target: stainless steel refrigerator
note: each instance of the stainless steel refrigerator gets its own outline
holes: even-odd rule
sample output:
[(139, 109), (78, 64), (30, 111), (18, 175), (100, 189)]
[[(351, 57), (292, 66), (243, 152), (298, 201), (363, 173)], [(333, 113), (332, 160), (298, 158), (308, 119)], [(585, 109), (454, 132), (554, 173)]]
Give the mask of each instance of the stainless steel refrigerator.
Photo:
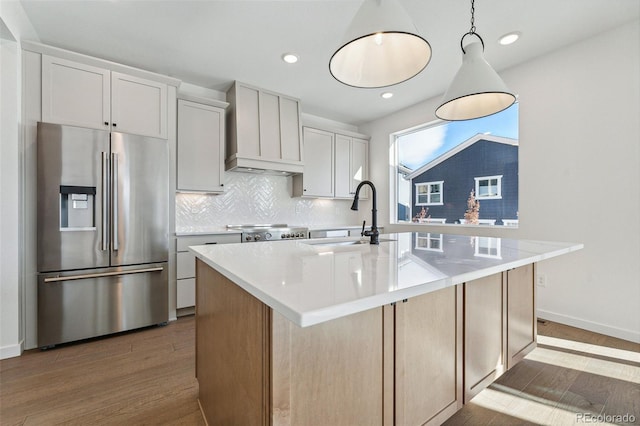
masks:
[(168, 318), (168, 144), (166, 140), (119, 133), (38, 122), (37, 153), (37, 186), (38, 346), (44, 347), (167, 322)]

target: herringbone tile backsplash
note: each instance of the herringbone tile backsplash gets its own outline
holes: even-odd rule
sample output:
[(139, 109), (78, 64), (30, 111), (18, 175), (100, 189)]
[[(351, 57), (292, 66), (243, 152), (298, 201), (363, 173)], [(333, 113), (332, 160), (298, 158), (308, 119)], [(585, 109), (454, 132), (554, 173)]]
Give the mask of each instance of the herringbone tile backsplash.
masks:
[(291, 196), (291, 177), (275, 176), (236, 172), (225, 172), (225, 193), (218, 195), (207, 195), (184, 193), (176, 195), (176, 232), (185, 232), (196, 229), (225, 226), (229, 224), (284, 223), (291, 225), (314, 227), (329, 225), (358, 225), (364, 217), (369, 221), (366, 205), (357, 212), (350, 210), (351, 200), (305, 199)]

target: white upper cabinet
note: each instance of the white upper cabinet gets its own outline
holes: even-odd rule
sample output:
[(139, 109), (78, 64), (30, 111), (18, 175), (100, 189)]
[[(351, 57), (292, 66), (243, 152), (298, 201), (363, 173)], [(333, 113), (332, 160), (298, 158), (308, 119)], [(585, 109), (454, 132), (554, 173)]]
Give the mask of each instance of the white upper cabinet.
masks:
[(227, 92), (227, 99), (230, 105), (227, 117), (227, 135), (226, 170), (234, 170), (262, 169), (289, 173), (302, 173), (303, 162), (299, 100), (242, 83), (236, 81)]
[(42, 121), (105, 130), (111, 130), (166, 139), (167, 135), (167, 84), (144, 79), (65, 59), (58, 58), (42, 54)]
[[(367, 140), (354, 137), (336, 134), (335, 139), (336, 150), (335, 163), (335, 198), (353, 198), (358, 185), (364, 180), (368, 180), (368, 146), (369, 142)], [(360, 194), (360, 198), (368, 198), (368, 187), (362, 187)]]
[(46, 55), (42, 55), (42, 121), (47, 122), (99, 129), (110, 129), (110, 98), (111, 86), (110, 71), (104, 69)]
[(328, 197), (330, 198), (334, 196), (334, 167), (333, 163), (334, 153), (334, 134), (326, 131), (306, 127), (303, 129), (304, 145), (304, 159), (305, 163), (303, 175), (297, 175), (293, 177), (293, 192), (295, 196), (316, 197)]
[[(353, 198), (360, 182), (368, 179), (368, 140), (358, 137), (336, 133), (326, 130), (304, 127), (303, 131), (304, 161), (304, 170), (302, 175), (293, 176), (293, 196), (343, 198)], [(360, 199), (368, 198), (369, 191), (368, 187), (363, 187), (360, 192)]]
[(120, 132), (143, 135), (166, 139), (167, 135), (167, 85), (160, 83), (116, 72), (111, 72), (111, 109), (112, 129)]
[(225, 124), (224, 119), (225, 113), (224, 108), (178, 99), (177, 170), (177, 191), (186, 191), (223, 192), (224, 188), (224, 146)]

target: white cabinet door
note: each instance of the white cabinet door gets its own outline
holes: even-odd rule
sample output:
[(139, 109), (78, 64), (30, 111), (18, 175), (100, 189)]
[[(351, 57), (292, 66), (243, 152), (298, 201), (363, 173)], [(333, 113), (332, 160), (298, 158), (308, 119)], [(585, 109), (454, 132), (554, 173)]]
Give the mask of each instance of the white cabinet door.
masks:
[[(337, 134), (335, 136), (336, 151), (335, 162), (335, 198), (353, 198), (358, 185), (364, 180), (368, 179), (368, 140)], [(364, 199), (368, 198), (369, 191), (369, 187), (363, 187), (360, 192), (359, 198)]]
[(351, 179), (350, 171), (351, 165), (351, 138), (337, 133), (335, 136), (335, 198), (352, 198)]
[[(351, 142), (350, 157), (350, 172), (349, 176), (350, 182), (350, 194), (355, 194), (358, 185), (363, 181), (368, 179), (368, 150), (369, 142), (366, 140), (356, 138), (352, 138)], [(360, 198), (364, 199), (368, 198), (369, 191), (369, 187), (367, 185), (361, 189)]]
[(191, 278), (189, 279), (183, 279), (177, 280), (176, 308), (179, 309), (195, 306), (195, 278)]
[(241, 238), (239, 232), (238, 234), (186, 236), (180, 236), (176, 240), (176, 308), (179, 309), (195, 306), (195, 256), (192, 252), (188, 251), (188, 246), (211, 244), (241, 243)]
[(334, 134), (329, 132), (324, 131), (311, 128), (304, 128), (304, 172), (302, 176), (303, 182), (302, 196), (329, 197), (333, 197), (334, 179), (334, 169), (333, 165), (334, 149)]
[(121, 132), (167, 139), (167, 84), (160, 83), (112, 71), (112, 102), (111, 109), (112, 115), (112, 130)]
[(47, 122), (128, 133), (167, 139), (167, 84), (160, 83), (64, 59), (43, 55), (42, 60), (42, 120)]
[(42, 55), (42, 120), (46, 122), (105, 130), (110, 128), (110, 72), (104, 69), (46, 55)]
[(178, 126), (177, 149), (177, 190), (188, 191), (224, 192), (224, 109), (185, 100), (178, 100)]

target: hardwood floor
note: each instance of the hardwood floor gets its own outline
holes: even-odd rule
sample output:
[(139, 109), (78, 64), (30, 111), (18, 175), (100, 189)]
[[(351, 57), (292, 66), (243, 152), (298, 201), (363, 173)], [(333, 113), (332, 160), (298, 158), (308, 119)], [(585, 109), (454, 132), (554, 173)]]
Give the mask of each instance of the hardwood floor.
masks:
[[(0, 425), (162, 425), (204, 425), (197, 403), (198, 384), (194, 377), (194, 317), (183, 317), (165, 327), (157, 327), (77, 344), (66, 345), (47, 351), (33, 350), (25, 352), (23, 356), (0, 361)], [(503, 375), (445, 423), (449, 425), (502, 425), (535, 424), (557, 425), (591, 423), (586, 415), (631, 415), (635, 417), (633, 424), (640, 424), (640, 345), (558, 324), (547, 322), (538, 324), (539, 343), (537, 348), (515, 367)], [(625, 419), (603, 418), (608, 423), (625, 423)]]
[[(474, 398), (446, 422), (446, 426), (463, 425), (524, 425), (541, 424), (553, 426), (590, 423), (605, 424), (640, 424), (640, 345), (630, 342), (547, 321), (538, 321), (538, 347), (519, 363)], [(605, 417), (628, 414), (626, 418)]]
[(77, 344), (64, 345), (47, 351), (33, 350), (24, 352), (23, 356), (0, 361), (0, 422), (1, 426), (16, 425), (136, 425), (147, 424), (186, 425), (204, 425), (197, 402), (198, 385), (194, 376), (195, 360), (195, 322), (192, 316), (179, 319), (164, 327), (157, 327)]

